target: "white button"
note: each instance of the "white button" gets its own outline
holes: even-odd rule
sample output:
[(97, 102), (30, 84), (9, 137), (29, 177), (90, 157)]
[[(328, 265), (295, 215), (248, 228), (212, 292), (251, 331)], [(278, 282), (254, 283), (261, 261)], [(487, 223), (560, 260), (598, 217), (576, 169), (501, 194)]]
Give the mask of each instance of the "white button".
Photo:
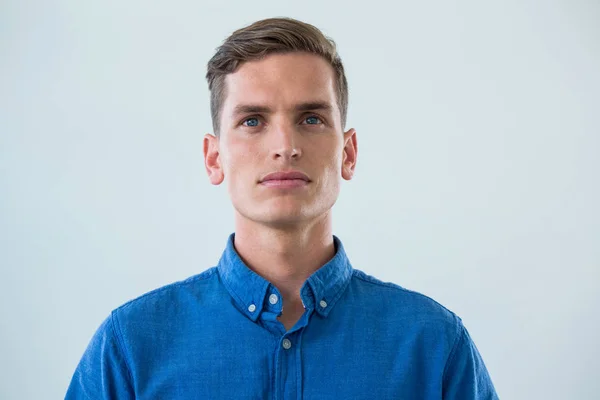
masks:
[(272, 294), (269, 296), (269, 300), (270, 304), (275, 305), (278, 301), (278, 296), (276, 294)]
[(251, 304), (248, 308), (248, 309), (250, 312), (254, 312), (256, 310), (256, 306), (253, 304)]
[(292, 345), (290, 340), (288, 339), (284, 339), (282, 344), (284, 349), (290, 349)]
[(327, 306), (327, 305), (326, 301), (322, 300), (321, 299), (320, 303), (319, 303), (322, 308), (326, 308)]

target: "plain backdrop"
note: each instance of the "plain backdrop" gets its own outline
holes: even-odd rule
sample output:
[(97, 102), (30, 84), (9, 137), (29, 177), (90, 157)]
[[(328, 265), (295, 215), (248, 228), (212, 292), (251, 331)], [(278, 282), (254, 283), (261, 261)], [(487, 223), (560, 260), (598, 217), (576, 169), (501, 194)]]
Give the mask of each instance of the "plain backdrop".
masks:
[(337, 42), (351, 88), (348, 127), (357, 128), (359, 149), (356, 177), (345, 184), (334, 210), (334, 233), (342, 239), (354, 267), (380, 278), (429, 295), (462, 317), (481, 353), (502, 399), (599, 399), (600, 387), (600, 271), (600, 139), (600, 4), (596, 1), (368, 1), (359, 3), (315, 1), (34, 1), (2, 0), (0, 12), (0, 399), (62, 399), (74, 370), (95, 330), (112, 309), (150, 290), (204, 271), (217, 263), (233, 225), (233, 212), (225, 187), (209, 185), (203, 163), (202, 136), (212, 130), (205, 65), (218, 45), (233, 31), (264, 17), (289, 16), (314, 24)]

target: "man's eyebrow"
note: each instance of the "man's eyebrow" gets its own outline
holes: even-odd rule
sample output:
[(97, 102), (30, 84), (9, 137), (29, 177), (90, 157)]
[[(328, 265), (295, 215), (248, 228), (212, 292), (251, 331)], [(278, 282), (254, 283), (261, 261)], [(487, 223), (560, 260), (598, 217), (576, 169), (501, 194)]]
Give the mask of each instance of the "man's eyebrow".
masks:
[(235, 107), (233, 111), (233, 115), (237, 115), (251, 113), (270, 113), (271, 109), (268, 107), (259, 105), (247, 104), (240, 104)]
[(329, 112), (333, 110), (333, 107), (327, 102), (323, 102), (317, 101), (319, 102), (311, 102), (301, 103), (297, 105), (296, 104), (295, 110), (298, 111), (307, 111), (316, 110), (327, 111)]
[[(233, 115), (247, 114), (252, 113), (272, 113), (272, 109), (266, 106), (255, 104), (240, 104), (235, 107), (233, 111)], [(295, 111), (305, 111), (320, 110), (330, 112), (334, 109), (328, 102), (314, 101), (310, 102), (299, 103), (294, 107)]]

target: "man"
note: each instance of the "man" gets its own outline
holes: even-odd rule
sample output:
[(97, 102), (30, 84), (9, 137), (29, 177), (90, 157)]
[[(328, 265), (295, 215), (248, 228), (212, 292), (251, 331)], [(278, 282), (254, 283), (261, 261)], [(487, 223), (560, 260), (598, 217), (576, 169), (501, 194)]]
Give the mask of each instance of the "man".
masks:
[(339, 194), (341, 178), (351, 180), (357, 161), (357, 137), (354, 128), (344, 131), (348, 98), (347, 81), (335, 45), (313, 26), (295, 20), (278, 18), (259, 21), (230, 35), (207, 65), (214, 135), (204, 136), (205, 167), (212, 185), (226, 181), (235, 212), (235, 232), (230, 235), (218, 265), (188, 279), (152, 291), (115, 309), (98, 329), (76, 369), (66, 397), (70, 399), (491, 399), (498, 398), (483, 362), (460, 318), (428, 297), (379, 280), (351, 266), (339, 237), (333, 236), (331, 210)]

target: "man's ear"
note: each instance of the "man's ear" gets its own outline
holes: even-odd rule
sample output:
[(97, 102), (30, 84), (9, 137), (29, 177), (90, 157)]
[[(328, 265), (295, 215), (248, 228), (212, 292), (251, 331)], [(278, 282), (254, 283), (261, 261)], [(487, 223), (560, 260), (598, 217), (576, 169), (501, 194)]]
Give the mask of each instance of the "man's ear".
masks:
[(205, 162), (205, 167), (211, 184), (218, 185), (222, 183), (224, 179), (224, 174), (220, 159), (219, 146), (219, 138), (207, 133), (203, 140), (203, 150)]
[(346, 180), (351, 180), (354, 174), (355, 166), (356, 166), (358, 149), (357, 142), (356, 132), (353, 127), (344, 133), (344, 147), (343, 152), (342, 173), (342, 177)]

